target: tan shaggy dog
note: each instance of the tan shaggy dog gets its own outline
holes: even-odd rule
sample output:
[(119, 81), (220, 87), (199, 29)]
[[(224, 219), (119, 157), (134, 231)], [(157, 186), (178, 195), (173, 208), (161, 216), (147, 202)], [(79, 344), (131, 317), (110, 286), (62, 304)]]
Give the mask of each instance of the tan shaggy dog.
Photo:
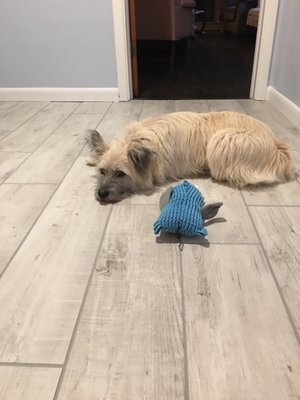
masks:
[(99, 181), (96, 191), (96, 197), (102, 203), (111, 203), (119, 201), (131, 194), (141, 192), (164, 184), (169, 181), (198, 176), (202, 174), (209, 174), (218, 181), (225, 181), (236, 187), (241, 187), (252, 184), (283, 182), (294, 177), (295, 167), (286, 145), (278, 141), (268, 126), (255, 118), (239, 113), (226, 111), (206, 113), (180, 112), (168, 114), (134, 123), (126, 129), (124, 135), (113, 140), (109, 148), (104, 142), (100, 134), (96, 131), (90, 131), (88, 140), (92, 150), (92, 156), (89, 165), (95, 165), (99, 176)]

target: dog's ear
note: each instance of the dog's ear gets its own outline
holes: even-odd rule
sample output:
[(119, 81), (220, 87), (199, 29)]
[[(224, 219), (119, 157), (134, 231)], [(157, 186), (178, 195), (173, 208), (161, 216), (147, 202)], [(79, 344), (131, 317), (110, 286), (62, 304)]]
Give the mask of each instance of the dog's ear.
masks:
[(130, 148), (128, 151), (128, 156), (131, 160), (133, 163), (136, 169), (141, 172), (145, 171), (148, 167), (150, 163), (151, 159), (152, 152), (147, 148), (140, 145), (134, 145), (134, 147)]
[(91, 129), (87, 131), (86, 141), (90, 148), (93, 153), (97, 153), (95, 154), (101, 156), (108, 148), (99, 132)]

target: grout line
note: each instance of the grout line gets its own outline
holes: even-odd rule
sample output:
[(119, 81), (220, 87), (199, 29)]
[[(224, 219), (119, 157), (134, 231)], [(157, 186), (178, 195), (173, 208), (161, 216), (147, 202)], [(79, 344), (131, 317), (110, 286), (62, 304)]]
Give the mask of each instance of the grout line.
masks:
[(27, 156), (21, 163), (17, 165), (15, 169), (14, 168), (11, 172), (10, 171), (6, 177), (5, 175), (5, 178), (3, 182), (2, 183), (2, 184), (7, 182), (5, 181), (10, 178), (10, 176), (16, 172), (18, 168), (24, 164), (30, 157), (32, 153), (21, 153), (23, 154), (27, 154)]
[(31, 152), (27, 151), (13, 151), (0, 149), (0, 153), (4, 153), (15, 154), (31, 154)]
[(38, 215), (36, 220), (35, 220), (30, 228), (20, 243), (17, 247), (13, 254), (10, 258), (3, 270), (1, 271), (0, 276), (0, 280), (8, 268), (14, 257), (17, 253), (22, 245), (29, 235), (30, 233), (33, 229), (41, 216), (48, 206), (52, 199), (59, 189), (70, 171), (79, 157), (77, 156), (74, 160), (73, 162), (68, 169), (58, 185), (53, 184), (51, 185), (57, 186), (56, 191), (55, 189), (53, 193), (45, 204), (45, 205), (41, 210), (41, 211)]
[(35, 182), (23, 182), (15, 180), (16, 181), (4, 182), (2, 183), (8, 185), (10, 184), (15, 185), (47, 185), (58, 186), (60, 182), (46, 182), (48, 183), (33, 181)]
[[(42, 111), (52, 103), (50, 102), (48, 102), (45, 106), (31, 116), (27, 119), (24, 121), (19, 125), (13, 129), (9, 131), (9, 133), (3, 137), (0, 138), (0, 142), (4, 139), (10, 136), (14, 131), (18, 129), (22, 126), (27, 122), (33, 118), (40, 112)], [(21, 102), (17, 105), (24, 103), (25, 102)]]
[(211, 245), (226, 245), (243, 246), (256, 246), (261, 244), (258, 242), (218, 242), (212, 241), (208, 243)]
[(268, 204), (264, 205), (252, 204), (251, 205), (247, 205), (247, 207), (265, 207), (272, 208), (289, 207), (300, 207), (300, 205), (286, 205), (282, 204), (278, 205), (266, 205)]
[[(4, 275), (13, 259), (23, 244), (33, 229), (41, 216), (45, 210), (60, 186), (61, 185), (57, 185), (57, 187), (49, 197), (48, 201), (45, 204), (43, 208), (42, 206), (40, 213), (39, 213), (29, 229), (25, 234), (23, 238), (17, 246), (1, 272), (0, 273), (0, 280), (2, 279), (3, 275)], [(21, 185), (23, 184), (18, 184)]]
[[(6, 183), (6, 180), (9, 179), (12, 174), (13, 174), (33, 155), (43, 144), (57, 129), (61, 127), (61, 125), (72, 115), (72, 111), (59, 125), (55, 127), (43, 141), (37, 146), (33, 152), (27, 153), (27, 152), (23, 154), (28, 154), (28, 157), (26, 157), (21, 164), (20, 164), (6, 177), (4, 182), (2, 183)], [(79, 106), (74, 110), (75, 111)], [(13, 181), (12, 183), (14, 183)]]
[(142, 103), (140, 111), (138, 115), (138, 117), (137, 121), (142, 121), (140, 120), (145, 104), (145, 100), (142, 100)]
[(34, 185), (51, 186), (58, 186), (58, 184), (52, 183), (47, 182), (47, 183), (27, 182), (18, 183), (12, 182), (3, 182), (2, 184), (3, 186), (8, 185)]
[(81, 304), (77, 317), (73, 331), (68, 348), (66, 354), (65, 359), (59, 379), (56, 388), (54, 395), (53, 400), (57, 400), (59, 393), (66, 371), (67, 366), (70, 358), (71, 353), (76, 337), (79, 326), (83, 312), (87, 299), (91, 285), (95, 270), (95, 266), (99, 256), (107, 229), (111, 217), (113, 206), (111, 206), (105, 225), (102, 236), (100, 240), (99, 244), (94, 261), (92, 264), (92, 266), (87, 284)]
[(102, 116), (102, 117), (96, 126), (95, 130), (96, 128), (96, 130), (99, 129), (99, 125), (100, 125), (104, 118), (108, 113), (112, 106), (113, 102), (111, 102), (111, 103), (105, 112)]
[(270, 272), (272, 276), (282, 302), (292, 329), (294, 333), (299, 345), (300, 345), (300, 336), (298, 331), (294, 320), (290, 311), (289, 307), (283, 294), (279, 283), (276, 275), (269, 259), (267, 255), (267, 253), (260, 236), (253, 219), (251, 214), (246, 204), (243, 194), (242, 195), (243, 201), (246, 206), (249, 217), (253, 225), (255, 231), (260, 243), (261, 248), (269, 268)]
[[(74, 114), (79, 115), (102, 115), (102, 117), (104, 116), (107, 111), (106, 110), (103, 114), (103, 112), (99, 113), (83, 112), (78, 113), (80, 112), (73, 112)], [(110, 107), (109, 105), (108, 109)]]
[(189, 376), (188, 357), (187, 340), (186, 319), (185, 297), (184, 284), (183, 265), (182, 252), (179, 248), (180, 271), (181, 282), (181, 286), (182, 316), (183, 336), (183, 340), (184, 362), (184, 396), (185, 400), (189, 400), (190, 396), (189, 389)]
[(26, 363), (22, 362), (18, 363), (19, 362), (0, 362), (0, 367), (4, 367), (2, 366), (9, 367), (20, 367), (39, 368), (62, 368), (63, 366), (63, 364), (56, 364), (38, 363)]
[(12, 111), (14, 107), (15, 107), (21, 103), (22, 102), (15, 102), (17, 103), (13, 105), (7, 109), (6, 109), (1, 112), (0, 111), (0, 115), (4, 114), (9, 111)]
[[(159, 206), (159, 201), (158, 199), (157, 203), (146, 203), (148, 202), (143, 203), (139, 202), (139, 203), (132, 202), (128, 203), (117, 203), (118, 208), (119, 207), (127, 205), (138, 206)], [(282, 207), (282, 208), (286, 207), (295, 208), (300, 207), (300, 205), (247, 205), (247, 207), (259, 207), (278, 208)]]

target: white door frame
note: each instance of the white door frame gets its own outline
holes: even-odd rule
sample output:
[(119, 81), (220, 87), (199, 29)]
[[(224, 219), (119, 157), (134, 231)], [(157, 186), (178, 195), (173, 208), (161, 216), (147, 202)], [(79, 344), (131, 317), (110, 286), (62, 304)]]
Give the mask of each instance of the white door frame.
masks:
[(259, 21), (258, 24), (256, 42), (252, 74), (250, 93), (250, 98), (257, 100), (265, 100), (267, 97), (267, 91), (272, 55), (273, 46), (274, 42), (279, 0), (261, 0)]
[(115, 42), (116, 60), (117, 71), (118, 93), (119, 101), (128, 101), (133, 98), (132, 85), (132, 75), (130, 43), (129, 9), (128, 0), (112, 0)]
[[(276, 23), (279, 0), (261, 0), (259, 21), (258, 25), (254, 59), (250, 92), (250, 98), (257, 100), (265, 100), (267, 96), (267, 91), (272, 52), (275, 34)], [(112, 0), (114, 25), (115, 42), (118, 84), (119, 101), (127, 101), (133, 98), (130, 44), (129, 11), (128, 0)]]

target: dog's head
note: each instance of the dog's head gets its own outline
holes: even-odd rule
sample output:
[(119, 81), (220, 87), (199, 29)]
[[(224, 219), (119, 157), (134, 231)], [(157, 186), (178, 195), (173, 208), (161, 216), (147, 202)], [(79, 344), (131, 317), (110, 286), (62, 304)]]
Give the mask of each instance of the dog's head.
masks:
[(96, 167), (98, 182), (95, 193), (97, 200), (103, 204), (118, 202), (132, 194), (137, 193), (149, 188), (149, 167), (152, 155), (151, 151), (138, 142), (134, 142), (124, 143), (124, 141), (117, 139), (112, 143), (110, 147), (106, 145), (100, 134), (94, 130), (90, 130), (87, 139), (92, 151), (92, 162), (89, 163)]

